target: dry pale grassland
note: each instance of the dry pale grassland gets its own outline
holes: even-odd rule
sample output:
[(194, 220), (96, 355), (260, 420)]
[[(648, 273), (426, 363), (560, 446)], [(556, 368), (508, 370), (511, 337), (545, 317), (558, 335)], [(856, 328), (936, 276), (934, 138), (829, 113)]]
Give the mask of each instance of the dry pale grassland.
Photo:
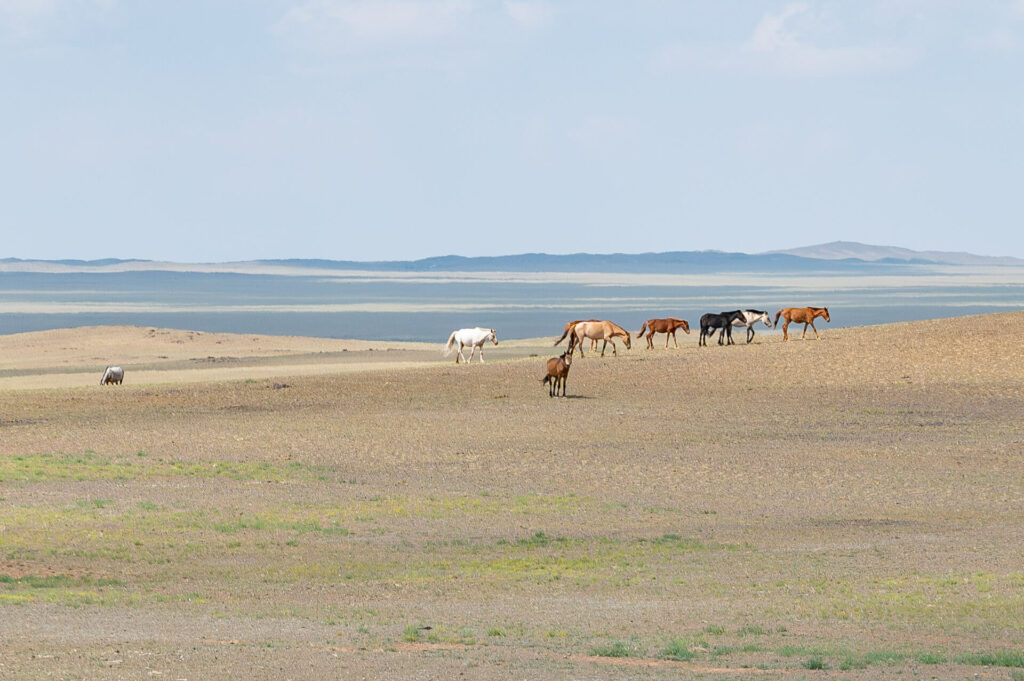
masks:
[[(620, 350), (619, 356), (577, 358), (569, 377), (570, 399), (551, 400), (539, 382), (550, 339), (488, 345), (486, 365), (456, 366), (432, 345), (247, 337), (132, 328), (92, 329), (0, 336), (0, 679), (419, 678), (517, 679), (728, 678), (1024, 678), (1024, 312), (916, 323), (823, 330), (821, 340), (781, 342), (779, 333), (760, 333), (753, 345), (701, 348), (687, 335), (682, 349)], [(125, 385), (100, 388), (98, 375), (109, 361), (127, 367)]]

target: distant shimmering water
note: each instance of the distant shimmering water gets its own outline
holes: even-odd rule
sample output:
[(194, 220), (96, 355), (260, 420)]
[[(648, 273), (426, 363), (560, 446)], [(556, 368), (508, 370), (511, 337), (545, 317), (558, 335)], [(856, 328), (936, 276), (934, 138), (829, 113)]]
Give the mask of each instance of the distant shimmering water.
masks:
[(895, 322), (1024, 309), (1024, 268), (909, 268), (879, 276), (860, 276), (843, 273), (782, 274), (644, 275), (549, 274), (445, 273), (398, 275), (392, 273), (262, 274), (143, 271), (139, 272), (87, 273), (0, 272), (0, 334), (79, 326), (121, 324), (224, 332), (381, 340), (434, 341), (446, 338), (452, 329), (469, 326), (493, 327), (503, 339), (558, 335), (566, 320), (591, 317), (610, 319), (635, 332), (647, 318), (673, 316), (688, 319), (694, 327), (701, 314), (747, 307), (774, 311), (787, 306), (828, 306), (833, 320), (823, 328)]

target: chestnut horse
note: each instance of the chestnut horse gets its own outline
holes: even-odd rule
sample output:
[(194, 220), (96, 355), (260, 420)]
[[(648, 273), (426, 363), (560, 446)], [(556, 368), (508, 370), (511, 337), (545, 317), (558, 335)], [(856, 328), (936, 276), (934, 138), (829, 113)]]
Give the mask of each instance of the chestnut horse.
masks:
[(583, 348), (583, 339), (588, 338), (592, 340), (602, 340), (606, 342), (602, 347), (601, 355), (603, 358), (605, 348), (608, 342), (612, 342), (613, 354), (617, 356), (617, 349), (613, 338), (621, 336), (627, 349), (631, 349), (630, 333), (621, 327), (609, 321), (600, 321), (594, 322), (582, 321), (573, 326), (570, 342), (570, 348), (578, 347), (581, 358), (584, 357)]
[(677, 329), (682, 328), (686, 334), (690, 334), (690, 329), (687, 321), (682, 319), (672, 318), (664, 318), (660, 319), (653, 319), (647, 320), (639, 331), (635, 335), (639, 340), (647, 329), (646, 341), (648, 349), (654, 349), (653, 339), (654, 333), (666, 333), (666, 348), (667, 350), (670, 335), (675, 345), (675, 349), (679, 348), (675, 333)]
[(824, 318), (826, 322), (830, 322), (829, 312), (826, 307), (817, 308), (815, 307), (805, 307), (803, 308), (787, 308), (780, 310), (776, 313), (773, 326), (776, 327), (780, 316), (784, 319), (783, 334), (783, 340), (788, 341), (788, 326), (791, 322), (800, 323), (804, 323), (804, 328), (800, 339), (804, 339), (808, 324), (814, 331), (815, 335), (815, 339), (818, 339), (818, 333), (814, 325), (813, 321), (816, 317), (820, 316)]

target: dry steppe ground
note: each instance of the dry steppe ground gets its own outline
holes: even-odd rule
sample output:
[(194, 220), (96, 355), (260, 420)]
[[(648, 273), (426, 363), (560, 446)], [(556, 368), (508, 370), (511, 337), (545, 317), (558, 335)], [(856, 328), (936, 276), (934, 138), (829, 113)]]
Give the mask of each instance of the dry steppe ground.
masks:
[[(0, 337), (0, 679), (399, 678), (403, 679), (844, 678), (1024, 678), (1024, 312), (837, 330), (821, 322), (822, 339), (782, 343), (780, 333), (761, 332), (752, 345), (698, 348), (695, 335), (682, 337), (680, 350), (657, 347), (575, 359), (565, 399), (550, 399), (539, 381), (552, 338), (488, 344), (485, 364), (456, 365), (433, 345), (243, 336), (113, 326)], [(126, 366), (125, 385), (100, 387), (98, 377), (108, 362)]]

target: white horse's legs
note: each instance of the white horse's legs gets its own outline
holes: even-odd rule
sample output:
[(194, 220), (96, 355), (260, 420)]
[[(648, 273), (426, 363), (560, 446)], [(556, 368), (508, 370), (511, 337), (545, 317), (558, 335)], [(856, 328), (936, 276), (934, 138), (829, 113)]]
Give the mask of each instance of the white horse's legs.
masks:
[(459, 362), (460, 357), (463, 362), (467, 361), (463, 353), (464, 344), (460, 341), (458, 353), (458, 357), (456, 359), (456, 363), (460, 363)]

